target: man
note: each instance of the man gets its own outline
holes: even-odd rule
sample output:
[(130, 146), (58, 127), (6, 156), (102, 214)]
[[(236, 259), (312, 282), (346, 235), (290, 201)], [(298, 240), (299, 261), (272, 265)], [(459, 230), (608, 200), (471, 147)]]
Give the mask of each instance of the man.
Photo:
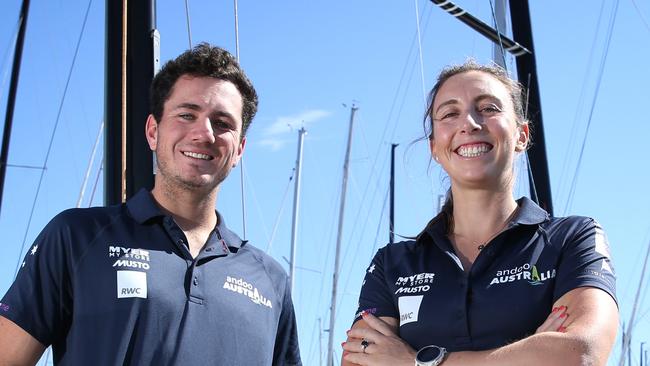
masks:
[(241, 158), (246, 141), (245, 132), (257, 110), (257, 95), (252, 85), (232, 56), (223, 49), (202, 44), (166, 64), (153, 80), (151, 91), (152, 113), (146, 121), (146, 138), (157, 159), (155, 186), (151, 192), (142, 190), (124, 204), (112, 207), (68, 210), (56, 216), (41, 233), (28, 253), (18, 276), (0, 304), (0, 365), (35, 364), (47, 345), (52, 345), (55, 365), (300, 365), (296, 327), (287, 276), (278, 263), (231, 232), (215, 209), (220, 184)]

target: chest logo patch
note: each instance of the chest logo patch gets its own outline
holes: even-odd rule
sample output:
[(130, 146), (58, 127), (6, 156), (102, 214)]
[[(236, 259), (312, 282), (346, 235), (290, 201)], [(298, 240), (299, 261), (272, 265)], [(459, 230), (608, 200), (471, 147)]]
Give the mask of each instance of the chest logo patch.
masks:
[(542, 285), (549, 280), (555, 278), (556, 274), (556, 270), (554, 269), (539, 271), (537, 267), (528, 263), (514, 268), (497, 271), (489, 286), (504, 284), (521, 281), (527, 281), (530, 285), (537, 286)]
[(415, 294), (429, 291), (431, 287), (430, 284), (432, 284), (436, 273), (420, 273), (413, 275), (409, 276), (399, 277), (395, 283), (396, 286), (398, 286), (394, 294)]
[(417, 296), (403, 296), (398, 298), (398, 303), (400, 315), (400, 327), (406, 324), (418, 321), (419, 312), (423, 296), (424, 295), (419, 295)]
[(147, 298), (147, 280), (145, 272), (122, 270), (124, 271), (117, 271), (117, 298)]
[(241, 278), (235, 278), (228, 275), (223, 285), (223, 288), (249, 297), (252, 302), (256, 304), (272, 308), (272, 304), (270, 300), (263, 296), (255, 286)]

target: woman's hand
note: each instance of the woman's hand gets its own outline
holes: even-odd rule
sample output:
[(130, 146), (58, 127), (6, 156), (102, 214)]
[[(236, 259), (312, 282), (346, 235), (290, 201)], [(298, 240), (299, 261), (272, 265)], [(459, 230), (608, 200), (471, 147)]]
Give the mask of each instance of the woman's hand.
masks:
[[(348, 331), (348, 342), (344, 342), (342, 345), (344, 352), (343, 360), (356, 364), (366, 366), (382, 366), (380, 365), (393, 366), (404, 365), (413, 366), (416, 352), (398, 336), (391, 325), (376, 317), (366, 312), (362, 312), (362, 318), (369, 328), (354, 328)], [(362, 343), (365, 339), (367, 346), (362, 348)]]
[(535, 333), (538, 334), (538, 333), (554, 331), (563, 333), (566, 332), (566, 328), (565, 324), (568, 319), (567, 306), (560, 306), (554, 308), (547, 318), (543, 324), (538, 327)]

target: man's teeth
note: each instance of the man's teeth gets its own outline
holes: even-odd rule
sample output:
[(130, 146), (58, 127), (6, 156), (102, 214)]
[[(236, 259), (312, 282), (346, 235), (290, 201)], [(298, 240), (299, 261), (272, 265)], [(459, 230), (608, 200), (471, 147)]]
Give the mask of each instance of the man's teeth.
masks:
[(486, 144), (479, 144), (481, 145), (463, 146), (458, 149), (458, 154), (464, 157), (476, 157), (490, 150), (490, 147)]
[(189, 152), (183, 152), (184, 155), (189, 157), (206, 160), (211, 160), (211, 157), (208, 155), (199, 153)]

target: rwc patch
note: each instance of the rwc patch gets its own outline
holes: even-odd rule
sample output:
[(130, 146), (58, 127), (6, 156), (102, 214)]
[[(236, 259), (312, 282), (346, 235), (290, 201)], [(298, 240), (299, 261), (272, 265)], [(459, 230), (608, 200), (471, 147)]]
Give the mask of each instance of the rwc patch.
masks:
[(398, 304), (400, 315), (400, 326), (413, 322), (417, 322), (418, 321), (420, 306), (423, 299), (423, 294), (418, 296), (402, 296), (398, 298)]
[(123, 270), (121, 271), (117, 271), (117, 298), (147, 298), (147, 281), (145, 272)]

